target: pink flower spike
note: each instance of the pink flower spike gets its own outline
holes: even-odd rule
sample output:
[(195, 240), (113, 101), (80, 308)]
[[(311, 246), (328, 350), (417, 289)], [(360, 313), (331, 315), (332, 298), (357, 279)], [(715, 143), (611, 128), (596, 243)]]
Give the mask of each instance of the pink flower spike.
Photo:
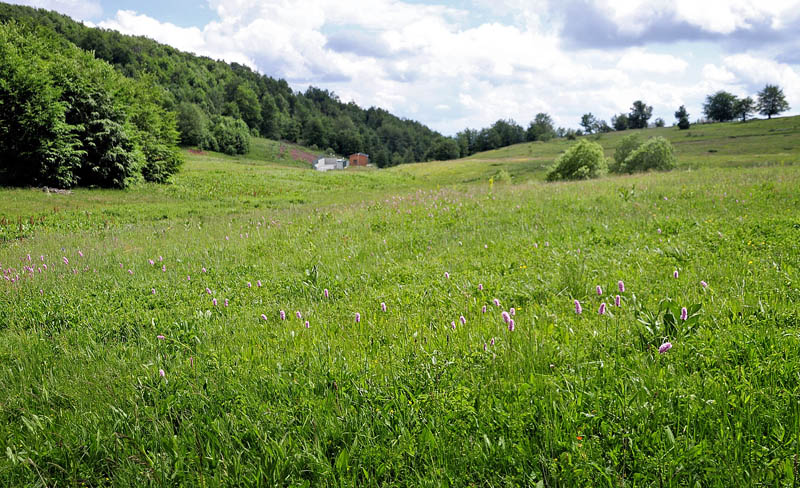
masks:
[(166, 272), (166, 266), (164, 265), (162, 265), (162, 269), (161, 267), (162, 272)]
[(515, 330), (515, 323), (513, 319), (509, 322), (508, 326), (508, 330), (512, 332)]
[(355, 315), (355, 322), (358, 323), (361, 321), (361, 317), (360, 313), (356, 312)]
[(484, 352), (487, 351), (487, 344), (485, 343), (484, 342), (483, 347)]
[(43, 264), (43, 268), (45, 271), (49, 268), (47, 268), (47, 264)]
[(159, 256), (159, 260), (160, 262), (163, 261), (163, 257), (161, 256)]
[(202, 273), (206, 273), (207, 271), (208, 270), (204, 267), (201, 268)]
[(665, 342), (660, 346), (658, 350), (660, 354), (663, 354), (670, 350), (672, 348), (672, 344), (669, 342)]
[(380, 306), (382, 311), (385, 312), (387, 311), (387, 307), (385, 303), (386, 302), (381, 302)]
[[(79, 250), (78, 249), (78, 253), (80, 257), (84, 257), (84, 254)], [(28, 259), (30, 262), (30, 256), (29, 254)]]
[(65, 257), (62, 258), (65, 265), (69, 265), (69, 261), (68, 261), (67, 257), (63, 256)]
[(460, 321), (462, 325), (465, 325), (466, 323), (466, 319), (462, 314), (460, 317)]
[(308, 328), (306, 329), (310, 328), (310, 324), (309, 321), (305, 321), (305, 328)]
[(258, 280), (257, 283), (257, 287), (260, 287), (258, 288), (262, 287), (262, 285), (261, 280)]
[(481, 310), (483, 314), (484, 312), (484, 315), (487, 311), (487, 306), (485, 305), (484, 304)]
[(707, 288), (708, 286), (707, 282), (703, 281), (700, 282), (700, 283), (703, 288)]
[(511, 307), (513, 308), (510, 308), (509, 312), (510, 316), (515, 316), (515, 312), (516, 312), (515, 308)]
[(130, 269), (128, 269), (128, 273), (129, 275), (133, 275), (134, 274), (132, 270)]
[(618, 282), (618, 288), (620, 293), (624, 293), (625, 289), (625, 286), (623, 281), (621, 280), (619, 281)]
[(191, 280), (190, 275), (187, 275), (187, 281), (190, 281)]
[(165, 340), (165, 336), (163, 335), (157, 335), (157, 339), (160, 340)]
[(151, 290), (151, 294), (154, 295), (156, 294), (156, 292), (155, 288), (152, 288)]
[(286, 320), (286, 315), (284, 310), (280, 310), (280, 316), (281, 320)]
[(210, 288), (207, 287), (205, 290), (207, 294), (211, 295), (212, 294), (212, 290), (211, 292)]
[(682, 321), (686, 321), (688, 317), (688, 312), (686, 307), (682, 307), (680, 317)]
[(494, 299), (494, 304), (497, 308), (498, 307), (500, 306), (500, 302), (499, 299), (495, 298)]
[(153, 259), (148, 259), (148, 261), (150, 265), (154, 265), (155, 263)]
[(482, 284), (479, 284), (478, 287), (479, 290), (482, 291), (483, 291), (484, 288)]
[(601, 286), (597, 285), (599, 286), (596, 286), (596, 291), (598, 295), (602, 295), (602, 290)]
[(674, 270), (673, 275), (673, 276), (676, 280), (679, 276), (678, 270)]
[(252, 286), (251, 282), (247, 282), (247, 288), (251, 288)]
[(450, 276), (449, 272), (445, 272), (444, 275), (447, 280), (448, 278), (449, 280)]
[(455, 321), (451, 321), (451, 327), (454, 331), (456, 328), (456, 326)]
[(261, 318), (265, 321), (269, 320), (268, 319), (266, 315), (265, 314), (261, 314)]
[(582, 312), (582, 308), (580, 302), (576, 299), (575, 301), (574, 299), (575, 310), (576, 314), (580, 315)]
[(605, 315), (606, 311), (606, 305), (603, 301), (600, 306), (598, 311), (599, 315)]
[(501, 315), (505, 323), (509, 323), (511, 319), (509, 313), (505, 311), (503, 311)]
[(297, 319), (302, 319), (302, 315), (300, 311), (296, 311), (296, 315)]
[(165, 371), (163, 369), (159, 369), (159, 375), (163, 378), (165, 378)]
[(224, 306), (227, 307), (229, 306), (229, 300), (226, 298), (224, 301)]
[(621, 307), (621, 299), (620, 295), (616, 295), (615, 300), (615, 305), (617, 308)]
[(329, 298), (329, 291), (326, 287), (323, 292), (325, 298)]
[(657, 230), (658, 235), (659, 234), (663, 233), (662, 232), (662, 231), (659, 227)]
[(495, 338), (493, 337), (490, 342), (490, 345), (493, 346), (495, 345)]
[(216, 298), (213, 298), (212, 301), (213, 306), (217, 306), (218, 303)]

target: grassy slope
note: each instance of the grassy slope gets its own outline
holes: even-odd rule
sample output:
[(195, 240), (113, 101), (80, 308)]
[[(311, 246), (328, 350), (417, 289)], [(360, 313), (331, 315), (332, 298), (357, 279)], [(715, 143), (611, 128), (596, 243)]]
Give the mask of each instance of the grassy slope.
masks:
[[(656, 136), (665, 137), (673, 143), (680, 166), (684, 168), (715, 167), (746, 167), (800, 163), (800, 116), (763, 120), (755, 120), (744, 123), (736, 122), (695, 126), (683, 132), (676, 127), (618, 132), (587, 137), (596, 140), (603, 146), (608, 157), (612, 157), (615, 149), (621, 138), (629, 134), (638, 133), (644, 138)], [(476, 154), (461, 160), (449, 161), (434, 165), (423, 163), (401, 166), (397, 171), (439, 181), (443, 184), (459, 181), (467, 183), (487, 179), (505, 169), (517, 181), (541, 179), (553, 162), (573, 142), (565, 140), (555, 140), (545, 143), (525, 143)]]
[[(638, 486), (796, 484), (792, 461), (800, 443), (796, 349), (800, 346), (800, 169), (795, 148), (780, 162), (771, 130), (787, 121), (763, 125), (764, 134), (730, 139), (724, 133), (740, 126), (702, 128), (717, 153), (684, 147), (681, 171), (549, 185), (535, 180), (542, 170), (514, 172), (530, 162), (516, 162), (515, 150), (478, 160), (405, 166), (386, 171), (320, 173), (247, 158), (193, 154), (172, 186), (142, 186), (123, 192), (78, 190), (71, 195), (47, 195), (34, 190), (0, 190), (0, 209), (49, 217), (0, 247), (0, 274), (30, 276), (13, 283), (0, 278), (0, 436), (5, 457), (0, 463), (0, 485), (214, 485), (218, 484), (467, 485), (620, 485), (624, 479)], [(697, 316), (671, 330), (660, 307), (665, 299), (678, 307), (700, 305)], [(618, 280), (626, 282), (621, 307), (602, 317), (596, 311), (615, 294)], [(508, 168), (517, 184), (485, 184), (496, 168)], [(517, 308), (513, 334), (499, 316), (511, 307)], [(675, 345), (665, 356), (655, 350), (666, 339)], [(724, 142), (735, 145), (727, 161), (721, 155)], [(573, 299), (583, 302), (583, 315), (573, 313)], [(558, 153), (561, 142), (535, 148)], [(747, 167), (738, 157), (753, 148)]]

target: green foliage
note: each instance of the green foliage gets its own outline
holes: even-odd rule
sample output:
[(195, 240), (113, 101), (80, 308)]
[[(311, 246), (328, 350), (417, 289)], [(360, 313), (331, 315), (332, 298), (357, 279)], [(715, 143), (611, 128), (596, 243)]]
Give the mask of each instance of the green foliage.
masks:
[[(266, 137), (294, 142), (302, 141), (321, 148), (331, 146), (337, 151), (375, 153), (384, 147), (389, 151), (391, 160), (406, 162), (424, 161), (431, 146), (442, 136), (418, 122), (399, 118), (382, 109), (375, 108), (363, 109), (352, 103), (344, 103), (332, 92), (312, 87), (301, 93), (295, 93), (286, 81), (258, 74), (247, 67), (236, 63), (230, 64), (183, 52), (143, 37), (126, 36), (115, 31), (89, 28), (55, 12), (14, 5), (0, 4), (0, 21), (15, 19), (29, 24), (45, 26), (85, 50), (93, 51), (97, 57), (110, 63), (123, 75), (138, 79), (149, 73), (166, 94), (161, 100), (161, 106), (169, 110), (178, 109), (187, 103), (196, 105), (209, 121), (215, 116), (224, 115), (243, 120), (251, 130)], [(210, 130), (208, 140), (202, 141), (195, 114), (184, 113), (191, 118), (181, 120), (181, 140), (207, 147), (215, 146)], [(310, 119), (317, 119), (325, 130), (306, 132)], [(342, 119), (349, 119), (349, 129), (341, 133), (329, 129), (338, 125)]]
[(632, 151), (624, 160), (623, 164), (620, 165), (618, 171), (630, 173), (647, 171), (652, 170), (663, 171), (667, 171), (674, 168), (676, 163), (676, 159), (673, 146), (668, 140), (662, 137), (653, 137), (642, 144)]
[(660, 118), (656, 118), (654, 122), (655, 127), (660, 128), (665, 127), (665, 121), (663, 118), (659, 117)]
[(626, 136), (621, 139), (617, 146), (613, 157), (613, 161), (609, 166), (609, 170), (614, 173), (620, 173), (625, 171), (625, 161), (633, 152), (641, 146), (642, 142), (640, 137), (637, 133), (633, 133)]
[(430, 157), (432, 159), (441, 161), (453, 159), (457, 159), (460, 155), (459, 147), (456, 140), (449, 138), (442, 138), (434, 144), (431, 150)]
[(678, 122), (678, 126), (680, 130), (686, 130), (690, 128), (689, 115), (684, 105), (681, 105), (674, 115)]
[(556, 160), (554, 168), (548, 173), (547, 177), (548, 181), (567, 180), (577, 180), (595, 178), (605, 173), (607, 169), (607, 165), (602, 146), (598, 143), (582, 139), (572, 146), (562, 155)]
[(592, 113), (582, 114), (580, 125), (583, 127), (586, 134), (590, 134), (594, 131), (596, 127), (597, 121), (596, 117)]
[(247, 126), (241, 119), (235, 119), (230, 116), (213, 116), (211, 123), (211, 137), (206, 145), (201, 146), (202, 148), (216, 151), (231, 155), (244, 154), (248, 152), (250, 147), (250, 139), (251, 135)]
[(623, 131), (629, 129), (629, 119), (627, 114), (622, 113), (617, 115), (613, 116), (611, 120), (613, 128), (617, 131)]
[(642, 129), (648, 127), (648, 120), (651, 118), (653, 109), (651, 105), (650, 107), (640, 100), (634, 101), (628, 116), (628, 127), (634, 129)]
[(0, 183), (17, 186), (30, 185), (68, 188), (79, 185), (122, 188), (142, 177), (155, 181), (164, 181), (177, 170), (182, 160), (178, 151), (174, 118), (159, 105), (160, 90), (144, 79), (135, 81), (122, 77), (107, 64), (42, 29), (25, 28), (15, 23), (0, 24), (0, 104), (4, 108), (0, 114)]
[(733, 111), (735, 117), (741, 118), (742, 122), (746, 121), (748, 116), (755, 112), (757, 107), (755, 102), (752, 97), (747, 97), (738, 99), (734, 102)]
[(533, 121), (531, 121), (526, 132), (526, 137), (527, 141), (539, 141), (546, 142), (554, 138), (556, 134), (551, 116), (546, 113), (537, 113)]
[(790, 109), (790, 107), (783, 94), (783, 90), (776, 85), (767, 84), (763, 90), (758, 93), (758, 103), (757, 107), (760, 114), (765, 115), (771, 119), (772, 115), (777, 115)]
[(719, 122), (725, 122), (733, 120), (736, 116), (735, 106), (737, 102), (738, 98), (731, 93), (721, 90), (712, 95), (708, 95), (704, 104), (703, 109), (705, 115), (709, 120)]
[(208, 142), (210, 135), (209, 129), (210, 121), (208, 117), (197, 104), (186, 102), (182, 102), (177, 109), (177, 120), (181, 144), (192, 146), (210, 146)]

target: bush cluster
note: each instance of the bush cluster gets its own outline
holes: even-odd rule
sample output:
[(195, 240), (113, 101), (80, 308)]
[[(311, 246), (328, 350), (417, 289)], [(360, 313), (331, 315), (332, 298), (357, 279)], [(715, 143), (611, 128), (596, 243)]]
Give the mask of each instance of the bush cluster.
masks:
[(178, 139), (175, 116), (162, 108), (162, 91), (146, 76), (138, 80), (126, 79), (107, 63), (42, 29), (33, 29), (12, 22), (0, 25), (0, 184), (15, 186), (50, 186), (64, 188), (79, 186), (124, 187), (139, 179), (162, 182), (177, 171), (182, 161), (177, 145)]
[(662, 137), (654, 137), (642, 143), (636, 133), (623, 138), (618, 146), (614, 156), (614, 161), (610, 168), (611, 172), (618, 173), (626, 173), (643, 172), (653, 170), (666, 171), (674, 168), (676, 163), (673, 146), (668, 140)]
[(598, 143), (590, 141), (585, 139), (581, 139), (557, 159), (554, 167), (547, 176), (548, 181), (567, 180), (575, 180), (595, 178), (605, 173), (607, 169), (607, 163), (604, 155), (602, 146)]

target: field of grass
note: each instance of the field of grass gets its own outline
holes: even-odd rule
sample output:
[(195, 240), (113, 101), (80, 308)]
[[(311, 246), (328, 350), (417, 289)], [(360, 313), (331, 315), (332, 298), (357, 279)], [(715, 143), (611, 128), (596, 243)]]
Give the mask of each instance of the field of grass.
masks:
[[(681, 168), (668, 173), (635, 175), (571, 183), (543, 183), (543, 170), (567, 144), (533, 145), (539, 160), (522, 155), (525, 145), (466, 161), (407, 165), (387, 170), (318, 173), (256, 156), (187, 155), (187, 165), (170, 186), (147, 185), (124, 191), (79, 190), (64, 196), (30, 189), (0, 190), (0, 212), (10, 223), (0, 229), (0, 486), (331, 486), (797, 486), (800, 477), (800, 209), (800, 144), (780, 131), (797, 131), (798, 118), (769, 121), (705, 127), (674, 135)], [(618, 135), (599, 139), (611, 150)], [(509, 177), (488, 180), (504, 169)]]

